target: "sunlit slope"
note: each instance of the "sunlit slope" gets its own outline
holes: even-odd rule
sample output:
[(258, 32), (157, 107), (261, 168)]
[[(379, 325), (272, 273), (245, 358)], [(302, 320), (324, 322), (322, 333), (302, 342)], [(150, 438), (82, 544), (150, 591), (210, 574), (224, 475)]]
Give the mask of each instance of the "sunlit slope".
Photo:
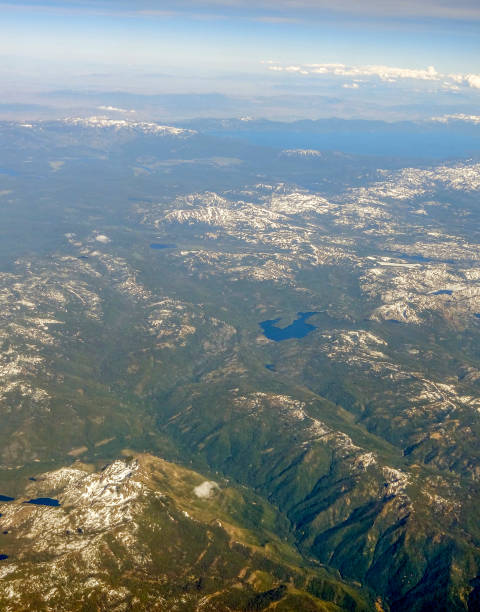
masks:
[(39, 475), (24, 491), (24, 498), (52, 495), (60, 506), (25, 505), (23, 497), (2, 505), (3, 549), (9, 556), (9, 563), (1, 567), (0, 602), (3, 610), (199, 610), (236, 611), (278, 609), (332, 611), (373, 609), (373, 601), (359, 590), (324, 570), (308, 565), (296, 551), (288, 534), (288, 524), (274, 508), (246, 490), (209, 480), (197, 473), (145, 454), (116, 461), (96, 471), (93, 465), (80, 464)]

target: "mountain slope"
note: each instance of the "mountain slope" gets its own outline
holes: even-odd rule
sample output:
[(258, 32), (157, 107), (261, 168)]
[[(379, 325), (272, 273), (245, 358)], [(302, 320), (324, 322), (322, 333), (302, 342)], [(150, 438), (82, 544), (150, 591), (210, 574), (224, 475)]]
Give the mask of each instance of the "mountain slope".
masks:
[[(3, 610), (185, 610), (238, 611), (275, 609), (288, 610), (298, 609), (330, 611), (372, 609), (372, 602), (365, 593), (323, 570), (308, 565), (288, 540), (288, 524), (267, 504), (246, 491), (207, 480), (199, 474), (149, 455), (138, 455), (116, 461), (95, 472), (93, 466), (78, 464), (40, 475), (25, 488), (25, 496), (1, 505), (2, 553), (9, 555), (0, 564), (0, 604)], [(40, 502), (27, 503), (31, 498)]]

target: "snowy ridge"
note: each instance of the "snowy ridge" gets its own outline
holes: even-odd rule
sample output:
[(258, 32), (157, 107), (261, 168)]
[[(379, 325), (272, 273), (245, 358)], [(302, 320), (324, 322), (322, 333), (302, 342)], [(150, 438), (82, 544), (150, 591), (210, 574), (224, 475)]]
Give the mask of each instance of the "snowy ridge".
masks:
[(73, 117), (64, 119), (64, 123), (77, 126), (99, 128), (114, 128), (115, 131), (126, 130), (132, 130), (142, 132), (146, 134), (155, 134), (167, 136), (181, 136), (186, 137), (198, 133), (193, 130), (162, 125), (151, 122), (145, 122), (131, 121), (124, 119), (112, 119), (100, 116), (93, 116), (88, 118), (77, 118)]
[(322, 153), (320, 151), (312, 149), (286, 149), (281, 152), (281, 156), (292, 157), (322, 157)]

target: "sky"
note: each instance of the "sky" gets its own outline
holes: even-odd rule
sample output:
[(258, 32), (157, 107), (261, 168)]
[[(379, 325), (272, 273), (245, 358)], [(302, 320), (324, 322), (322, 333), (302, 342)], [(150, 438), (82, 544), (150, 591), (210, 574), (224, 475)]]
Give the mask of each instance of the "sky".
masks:
[(212, 92), (245, 98), (296, 95), (301, 97), (318, 96), (335, 101), (339, 115), (350, 105), (353, 113), (361, 113), (366, 101), (374, 99), (384, 108), (398, 107), (399, 100), (417, 109), (431, 104), (440, 110), (471, 112), (480, 101), (480, 2), (476, 0), (264, 0), (174, 0), (20, 0), (0, 1), (0, 78), (3, 84), (3, 97), (6, 102), (28, 101), (30, 96), (61, 90), (78, 91), (125, 91), (140, 94), (207, 94)]

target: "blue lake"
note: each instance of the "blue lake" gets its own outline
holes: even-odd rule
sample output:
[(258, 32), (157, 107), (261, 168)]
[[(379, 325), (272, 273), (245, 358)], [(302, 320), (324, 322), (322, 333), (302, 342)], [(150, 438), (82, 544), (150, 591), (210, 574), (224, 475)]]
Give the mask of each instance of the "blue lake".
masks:
[(150, 246), (151, 249), (159, 250), (166, 249), (172, 249), (176, 248), (176, 244), (166, 243), (151, 243)]
[(19, 174), (18, 172), (12, 169), (3, 167), (0, 167), (0, 174), (3, 174), (9, 176), (18, 176)]
[(0, 502), (6, 502), (13, 501), (15, 498), (7, 496), (1, 495), (0, 496)]
[(317, 312), (299, 312), (296, 320), (295, 320), (289, 325), (283, 328), (279, 327), (276, 325), (281, 319), (277, 319), (264, 321), (259, 324), (262, 329), (265, 336), (269, 339), (276, 341), (276, 342), (295, 338), (302, 338), (304, 337), (317, 328), (306, 321)]
[(61, 505), (57, 499), (49, 498), (36, 498), (25, 502), (23, 503), (36, 505), (53, 506), (57, 507)]
[(480, 319), (480, 313), (475, 313), (475, 317)]
[(439, 290), (435, 292), (434, 291), (433, 295), (452, 295), (453, 291), (451, 290)]
[(455, 264), (455, 260), (440, 259), (427, 257), (417, 254), (410, 254), (394, 251), (385, 251), (385, 254), (397, 257), (399, 257), (408, 261), (419, 263), (430, 263), (432, 262), (450, 264)]
[(310, 122), (310, 126), (298, 124), (286, 125), (281, 129), (275, 124), (276, 130), (269, 126), (252, 125), (248, 127), (225, 129), (207, 129), (205, 133), (222, 138), (231, 138), (243, 140), (256, 145), (286, 149), (317, 149), (323, 151), (340, 151), (356, 155), (393, 156), (427, 158), (440, 158), (465, 157), (479, 150), (478, 130), (471, 128), (447, 126), (431, 126), (421, 129), (405, 123), (393, 124), (389, 126), (376, 125), (372, 122), (359, 122), (335, 120), (322, 120), (315, 122)]
[(265, 368), (271, 371), (275, 372), (275, 368), (274, 364), (265, 364)]
[(0, 554), (0, 560), (4, 560), (8, 558), (8, 555), (2, 554)]

